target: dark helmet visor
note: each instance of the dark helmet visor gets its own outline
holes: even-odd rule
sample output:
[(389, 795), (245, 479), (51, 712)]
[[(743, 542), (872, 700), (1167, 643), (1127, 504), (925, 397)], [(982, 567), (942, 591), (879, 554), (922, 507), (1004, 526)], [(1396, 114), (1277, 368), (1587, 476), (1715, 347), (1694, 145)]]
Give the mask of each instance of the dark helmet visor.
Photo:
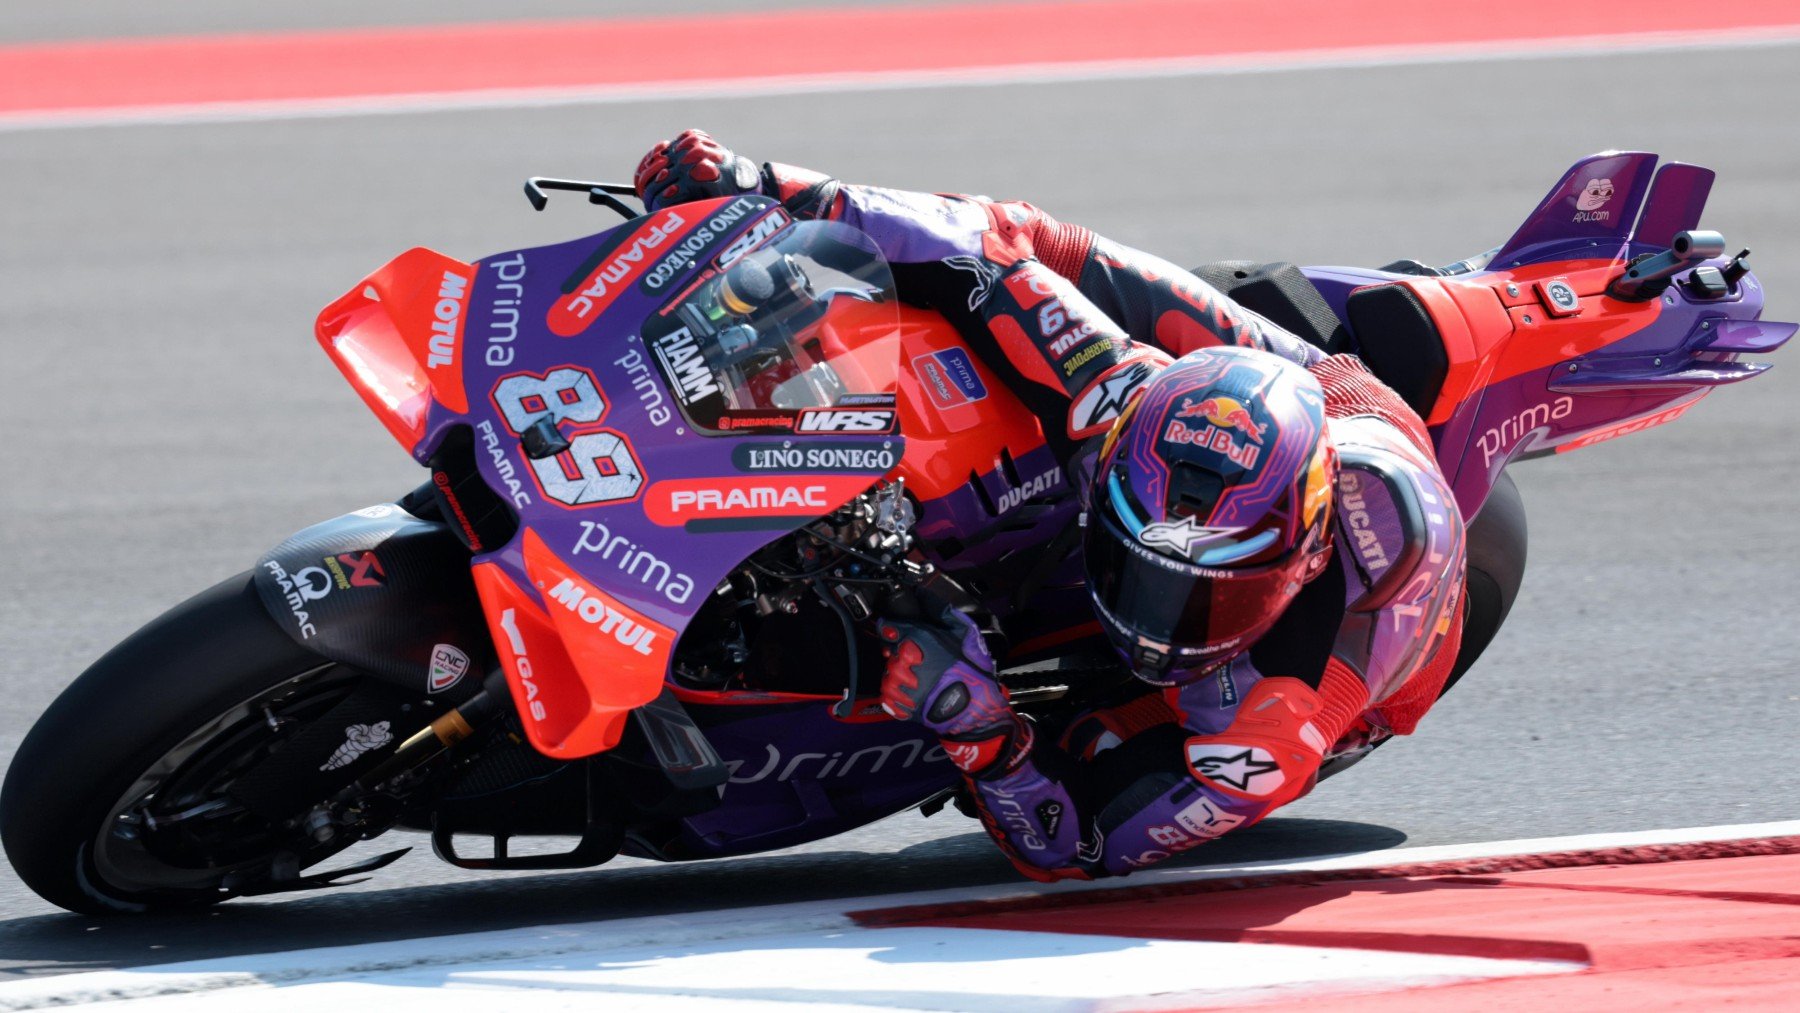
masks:
[(1092, 511), (1085, 537), (1085, 560), (1094, 599), (1118, 627), (1165, 647), (1171, 663), (1185, 668), (1226, 658), (1245, 648), (1286, 606), (1299, 586), (1289, 561), (1245, 569), (1215, 570), (1182, 563), (1143, 547), (1104, 509)]

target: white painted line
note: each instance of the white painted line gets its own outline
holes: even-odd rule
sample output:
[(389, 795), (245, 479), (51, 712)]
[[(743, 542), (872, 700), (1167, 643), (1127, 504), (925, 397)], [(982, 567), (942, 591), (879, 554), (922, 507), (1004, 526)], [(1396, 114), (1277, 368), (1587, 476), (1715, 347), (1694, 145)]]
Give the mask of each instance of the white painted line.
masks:
[[(1283, 945), (1136, 939), (1043, 932), (929, 928), (859, 929), (789, 933), (693, 945), (627, 947), (441, 967), (404, 967), (408, 944), (381, 944), (401, 967), (344, 978), (188, 994), (178, 1000), (182, 1009), (206, 1011), (253, 1008), (262, 1013), (342, 1008), (404, 1013), (445, 1010), (447, 996), (465, 1000), (447, 1008), (555, 1009), (572, 1000), (613, 1010), (676, 1010), (701, 1005), (732, 1010), (805, 1008), (970, 1011), (974, 1013), (1092, 1010), (1097, 1003), (1180, 996), (1183, 1006), (1237, 1004), (1279, 992), (1305, 994), (1382, 991), (1486, 978), (1568, 973), (1586, 965), (1555, 961), (1512, 960)], [(170, 999), (107, 1001), (97, 1009), (155, 1009)]]
[(246, 122), (707, 99), (757, 98), (783, 95), (1130, 80), (1494, 61), (1509, 61), (1788, 46), (1800, 41), (1800, 25), (1698, 32), (1645, 32), (1539, 40), (1351, 48), (1137, 60), (1079, 61), (946, 69), (708, 79), (640, 85), (479, 90), (265, 101), (242, 101), (64, 110), (0, 112), (0, 133), (119, 126)]
[[(186, 1003), (214, 993), (226, 994), (237, 1009), (254, 1002), (260, 1013), (275, 1013), (272, 996), (302, 995), (296, 987), (349, 980), (411, 988), (426, 980), (443, 987), (429, 999), (434, 1011), (459, 1010), (461, 990), (501, 987), (493, 981), (470, 976), (476, 969), (510, 968), (505, 988), (522, 988), (565, 967), (594, 973), (607, 990), (606, 1008), (672, 1009), (651, 996), (641, 1006), (618, 1005), (620, 994), (639, 995), (613, 972), (677, 954), (706, 959), (682, 966), (681, 975), (695, 973), (716, 955), (785, 940), (777, 949), (884, 949), (863, 933), (904, 940), (903, 928), (863, 929), (845, 912), (1029, 896), (1288, 872), (1302, 873), (1567, 851), (1733, 841), (1800, 835), (1800, 821), (1391, 849), (1321, 858), (1141, 872), (1123, 880), (1045, 885), (1024, 882), (976, 888), (819, 901), (676, 916), (658, 916), (254, 955), (0, 983), (0, 1012), (115, 1000), (150, 1000)], [(572, 985), (568, 997), (533, 996), (533, 1009), (559, 1009), (599, 999), (588, 985)], [(373, 1008), (392, 998), (388, 991), (359, 994), (351, 1009)], [(312, 990), (311, 1009), (334, 1004), (330, 989)], [(1537, 973), (1568, 968), (1535, 961), (1545, 966), (1505, 973)], [(1328, 968), (1319, 974), (1348, 988), (1351, 982)], [(1421, 973), (1471, 974), (1435, 964)], [(743, 995), (730, 1003), (787, 1002)], [(894, 961), (922, 976), (921, 960)], [(1113, 949), (1140, 944), (1107, 936)], [(1243, 944), (1240, 949), (1264, 952), (1268, 944)], [(862, 996), (834, 1008), (859, 1008)], [(730, 1004), (729, 1009), (778, 1008)], [(948, 929), (918, 929), (938, 937)], [(1025, 932), (1049, 938), (1087, 938)], [(1382, 965), (1394, 975), (1402, 973), (1397, 965)], [(966, 963), (945, 949), (951, 963)], [(883, 961), (865, 953), (858, 961)]]

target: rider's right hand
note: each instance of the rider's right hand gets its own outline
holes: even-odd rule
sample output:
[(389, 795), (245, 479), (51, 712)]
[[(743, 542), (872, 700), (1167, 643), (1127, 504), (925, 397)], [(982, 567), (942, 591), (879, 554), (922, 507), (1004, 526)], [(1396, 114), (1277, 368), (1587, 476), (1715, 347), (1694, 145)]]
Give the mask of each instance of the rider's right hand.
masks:
[(690, 201), (762, 191), (761, 173), (751, 161), (730, 151), (703, 130), (689, 129), (670, 140), (658, 143), (641, 160), (634, 177), (635, 189), (649, 211)]

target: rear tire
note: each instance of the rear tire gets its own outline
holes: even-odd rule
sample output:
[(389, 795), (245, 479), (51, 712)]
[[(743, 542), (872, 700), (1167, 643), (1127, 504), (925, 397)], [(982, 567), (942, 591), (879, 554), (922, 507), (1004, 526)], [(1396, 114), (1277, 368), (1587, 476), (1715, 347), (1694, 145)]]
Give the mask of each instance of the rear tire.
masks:
[[(194, 738), (222, 717), (297, 680), (314, 686), (352, 684), (359, 678), (300, 647), (275, 624), (257, 598), (248, 572), (229, 579), (174, 608), (121, 642), (75, 680), (38, 720), (16, 753), (0, 793), (0, 841), (20, 878), (43, 898), (68, 910), (93, 914), (210, 904), (230, 895), (208, 877), (223, 878), (228, 867), (168, 865), (171, 885), (149, 890), (110, 882), (94, 858), (103, 834), (120, 834), (118, 810), (148, 783), (154, 793), (158, 770), (180, 760), (183, 749), (196, 742), (188, 756), (199, 756), (210, 743)], [(299, 856), (303, 867), (352, 842), (347, 841)], [(164, 784), (180, 776), (178, 769), (162, 769)]]
[(1503, 472), (1467, 532), (1467, 608), (1462, 638), (1456, 662), (1439, 695), (1446, 693), (1468, 670), (1495, 637), (1513, 605), (1521, 585), (1527, 558), (1528, 532), (1523, 497), (1511, 477)]

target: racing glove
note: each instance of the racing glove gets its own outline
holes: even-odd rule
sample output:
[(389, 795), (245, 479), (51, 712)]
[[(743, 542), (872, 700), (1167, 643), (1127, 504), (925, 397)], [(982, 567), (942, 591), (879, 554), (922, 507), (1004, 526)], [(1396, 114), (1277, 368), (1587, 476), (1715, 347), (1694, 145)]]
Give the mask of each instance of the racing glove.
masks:
[(703, 130), (689, 129), (670, 140), (658, 143), (642, 158), (634, 176), (634, 186), (647, 211), (702, 199), (763, 192), (762, 174), (751, 161), (730, 151)]
[(984, 826), (1019, 871), (1034, 879), (1088, 878), (1099, 849), (1083, 847), (1080, 824), (1068, 791), (1032, 763), (1033, 725), (1014, 712), (994, 674), (994, 663), (973, 620), (947, 606), (929, 621), (882, 620), (877, 629), (888, 647), (889, 661), (883, 684), (883, 709), (897, 718), (917, 721), (938, 735), (943, 749), (966, 777)]

